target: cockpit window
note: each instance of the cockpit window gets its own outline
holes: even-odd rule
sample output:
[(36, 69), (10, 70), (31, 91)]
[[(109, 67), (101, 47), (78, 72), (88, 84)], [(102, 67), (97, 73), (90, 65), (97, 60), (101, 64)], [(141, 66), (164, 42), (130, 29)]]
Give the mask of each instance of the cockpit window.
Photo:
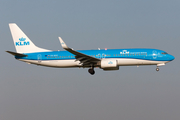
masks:
[(160, 54), (169, 54), (167, 52), (163, 52)]

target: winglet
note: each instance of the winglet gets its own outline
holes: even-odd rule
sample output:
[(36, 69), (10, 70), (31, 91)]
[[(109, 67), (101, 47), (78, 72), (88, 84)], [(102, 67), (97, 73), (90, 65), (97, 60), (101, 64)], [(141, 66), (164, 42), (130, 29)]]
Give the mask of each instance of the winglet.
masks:
[(69, 48), (68, 47), (62, 39), (63, 38), (59, 37), (59, 42), (60, 40), (61, 46), (65, 49)]

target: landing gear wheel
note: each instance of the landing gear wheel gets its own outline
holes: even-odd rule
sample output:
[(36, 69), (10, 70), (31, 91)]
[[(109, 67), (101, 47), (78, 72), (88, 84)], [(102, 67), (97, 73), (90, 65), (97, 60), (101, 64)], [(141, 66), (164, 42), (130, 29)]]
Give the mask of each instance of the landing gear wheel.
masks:
[(91, 68), (87, 71), (92, 75), (96, 74), (95, 73), (94, 69), (91, 69)]
[(159, 71), (159, 68), (156, 68), (156, 71)]

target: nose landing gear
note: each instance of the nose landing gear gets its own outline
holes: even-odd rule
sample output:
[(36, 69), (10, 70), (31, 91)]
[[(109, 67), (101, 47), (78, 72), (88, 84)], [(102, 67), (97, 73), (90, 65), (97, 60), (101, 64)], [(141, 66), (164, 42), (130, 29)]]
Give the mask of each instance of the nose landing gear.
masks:
[(156, 71), (159, 71), (159, 68), (157, 66)]

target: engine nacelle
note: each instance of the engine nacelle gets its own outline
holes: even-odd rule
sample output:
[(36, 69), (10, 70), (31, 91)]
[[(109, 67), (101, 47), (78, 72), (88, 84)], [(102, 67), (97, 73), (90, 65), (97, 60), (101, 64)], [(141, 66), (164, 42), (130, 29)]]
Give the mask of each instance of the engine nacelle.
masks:
[(117, 64), (117, 60), (115, 59), (102, 59), (101, 61), (101, 65), (100, 65), (103, 70), (119, 70), (119, 66)]

